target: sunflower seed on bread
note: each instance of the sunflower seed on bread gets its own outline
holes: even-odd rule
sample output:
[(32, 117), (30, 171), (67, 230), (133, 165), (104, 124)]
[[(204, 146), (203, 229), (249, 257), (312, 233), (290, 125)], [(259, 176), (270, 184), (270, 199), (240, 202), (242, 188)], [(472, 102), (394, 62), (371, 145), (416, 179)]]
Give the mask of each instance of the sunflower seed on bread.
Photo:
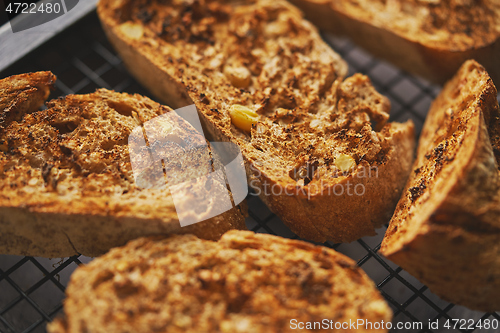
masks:
[[(302, 18), (300, 11), (285, 1), (157, 1), (129, 1), (101, 0), (98, 6), (98, 13), (108, 37), (132, 74), (158, 98), (176, 107), (195, 103), (212, 141), (229, 141), (240, 145), (246, 164), (249, 183), (265, 203), (298, 235), (308, 240), (344, 242), (375, 234), (375, 229), (389, 220), (407, 178), (413, 158), (414, 134), (412, 123), (388, 123), (390, 103), (374, 89), (368, 77), (358, 74), (346, 79), (347, 65), (321, 38), (316, 29)], [(345, 155), (350, 163), (335, 163)]]

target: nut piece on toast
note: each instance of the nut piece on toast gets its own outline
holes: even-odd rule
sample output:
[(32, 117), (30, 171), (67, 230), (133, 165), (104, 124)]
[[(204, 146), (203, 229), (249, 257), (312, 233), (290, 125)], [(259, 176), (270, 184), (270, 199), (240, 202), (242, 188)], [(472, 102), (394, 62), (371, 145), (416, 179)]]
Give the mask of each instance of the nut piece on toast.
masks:
[(500, 311), (500, 117), (495, 86), (483, 67), (474, 61), (467, 61), (456, 75), (444, 88), (432, 105), (422, 132), (416, 161), (404, 194), (398, 205), (382, 244), (381, 253), (399, 265), (427, 285), (434, 293), (449, 301), (482, 311)]
[(160, 99), (176, 107), (195, 103), (210, 137), (215, 141), (230, 141), (239, 144), (245, 159), (249, 183), (271, 209), (298, 235), (308, 240), (344, 242), (375, 234), (375, 229), (389, 220), (406, 181), (413, 159), (414, 140), (413, 123), (388, 123), (390, 104), (388, 99), (377, 93), (366, 76), (357, 74), (345, 80), (347, 64), (323, 42), (316, 29), (304, 19), (296, 8), (284, 1), (176, 1), (125, 1), (101, 0), (98, 6), (98, 12), (108, 37), (133, 75)]
[(348, 0), (344, 1), (328, 0), (289, 0), (304, 11), (307, 18), (321, 29), (350, 37), (358, 44), (377, 56), (386, 59), (405, 70), (423, 77), (433, 82), (443, 84), (454, 75), (465, 60), (474, 59), (484, 65), (498, 86), (500, 82), (500, 64), (498, 60), (500, 47), (500, 2), (496, 0), (399, 0), (389, 1), (367, 0)]
[[(192, 333), (205, 332), (267, 332), (295, 332), (293, 319), (298, 323), (330, 321), (343, 323), (360, 319), (377, 324), (391, 322), (392, 312), (368, 276), (350, 259), (334, 250), (299, 241), (245, 231), (229, 231), (217, 242), (201, 240), (191, 235), (175, 236), (165, 239), (143, 238), (129, 242), (126, 246), (114, 249), (75, 271), (67, 288), (63, 319), (57, 319), (47, 327), (49, 333), (177, 332)], [(361, 327), (355, 332), (387, 332), (387, 329), (371, 330)], [(332, 324), (329, 332), (341, 331)]]
[[(173, 201), (167, 186), (146, 189), (136, 183), (130, 161), (128, 139), (133, 130), (149, 120), (162, 115), (172, 110), (139, 95), (122, 94), (102, 89), (87, 95), (71, 95), (48, 102), (46, 110), (36, 111), (48, 95), (49, 87), (56, 78), (50, 73), (42, 72), (10, 77), (0, 81), (0, 90), (10, 92), (2, 96), (2, 105), (6, 107), (0, 111), (4, 120), (0, 134), (0, 253), (7, 254), (53, 257), (67, 257), (78, 253), (90, 256), (94, 256), (104, 253), (112, 247), (123, 245), (129, 240), (143, 236), (178, 233), (193, 233), (203, 238), (217, 239), (226, 231), (234, 228), (245, 229), (243, 213), (236, 207), (221, 215), (202, 222), (181, 228)], [(193, 138), (198, 134), (192, 126), (178, 117), (172, 131), (181, 138)], [(199, 167), (209, 172), (213, 167), (209, 160), (199, 160)], [(186, 195), (185, 202), (193, 199)]]

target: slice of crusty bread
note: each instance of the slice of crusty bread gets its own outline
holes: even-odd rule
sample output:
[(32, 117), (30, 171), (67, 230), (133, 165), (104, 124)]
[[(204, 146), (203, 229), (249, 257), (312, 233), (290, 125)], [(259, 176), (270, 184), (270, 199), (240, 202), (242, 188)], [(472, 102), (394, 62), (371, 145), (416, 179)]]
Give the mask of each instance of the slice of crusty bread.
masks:
[(449, 301), (483, 311), (500, 311), (500, 116), (495, 87), (484, 68), (475, 61), (467, 61), (458, 73), (444, 88), (432, 105), (422, 133), (416, 161), (404, 194), (398, 205), (382, 244), (381, 253), (405, 269), (426, 284), (433, 292)]
[[(233, 228), (245, 228), (243, 215), (237, 207), (211, 220), (181, 228), (179, 223), (174, 204), (167, 186), (147, 189), (137, 186), (130, 161), (128, 139), (132, 131), (147, 121), (171, 110), (139, 95), (122, 94), (102, 89), (88, 95), (72, 95), (48, 102), (46, 110), (34, 112), (48, 95), (48, 88), (56, 78), (50, 73), (42, 72), (10, 77), (0, 81), (0, 91), (13, 91), (0, 99), (6, 108), (0, 110), (4, 127), (0, 134), (0, 253), (52, 257), (63, 257), (79, 253), (90, 256), (101, 254), (132, 239), (148, 235), (179, 233), (193, 233), (203, 238), (216, 239), (226, 231)], [(181, 138), (197, 136), (195, 129), (178, 117), (173, 133)], [(207, 172), (213, 167), (208, 161), (199, 161), (200, 168), (205, 168)], [(187, 195), (185, 201), (193, 199)]]
[[(331, 249), (299, 241), (245, 231), (229, 231), (217, 242), (201, 240), (191, 235), (177, 236), (160, 240), (143, 238), (129, 242), (126, 246), (114, 249), (87, 265), (79, 267), (72, 276), (66, 292), (67, 296), (64, 305), (65, 318), (49, 324), (48, 331), (52, 333), (179, 332), (231, 332), (294, 332), (293, 319), (305, 326), (307, 322), (349, 323), (359, 320), (369, 321), (374, 325), (389, 322), (393, 314), (370, 279), (351, 259)], [(324, 329), (329, 332), (339, 331), (354, 332), (387, 332), (386, 329), (370, 330), (361, 325), (358, 330), (348, 329), (335, 329), (333, 324), (331, 329)]]
[(475, 59), (485, 66), (496, 83), (500, 85), (500, 64), (498, 60), (500, 53), (500, 2), (496, 0), (396, 0), (385, 1), (375, 0), (348, 0), (344, 1), (328, 0), (289, 0), (304, 11), (307, 18), (322, 29), (349, 36), (358, 44), (377, 56), (388, 60), (405, 70), (437, 83), (444, 83), (454, 75), (463, 62), (469, 59)]
[[(389, 219), (402, 190), (412, 163), (414, 143), (413, 123), (387, 123), (390, 107), (388, 99), (377, 93), (368, 78), (358, 74), (344, 80), (347, 70), (345, 62), (322, 41), (316, 29), (304, 19), (296, 8), (282, 0), (274, 1), (133, 1), (100, 0), (97, 11), (108, 37), (134, 76), (158, 97), (176, 107), (195, 103), (210, 136), (216, 141), (233, 141), (241, 147), (246, 164), (249, 183), (266, 203), (297, 235), (310, 240), (344, 242), (375, 234), (375, 230)], [(229, 112), (242, 105), (257, 113), (253, 126), (244, 128), (231, 118)]]
[(0, 131), (4, 130), (7, 125), (11, 122), (21, 120), (24, 115), (38, 110), (43, 104), (48, 97), (55, 82), (56, 78), (51, 72), (37, 72), (35, 73), (30, 73), (13, 76), (5, 80), (0, 81)]

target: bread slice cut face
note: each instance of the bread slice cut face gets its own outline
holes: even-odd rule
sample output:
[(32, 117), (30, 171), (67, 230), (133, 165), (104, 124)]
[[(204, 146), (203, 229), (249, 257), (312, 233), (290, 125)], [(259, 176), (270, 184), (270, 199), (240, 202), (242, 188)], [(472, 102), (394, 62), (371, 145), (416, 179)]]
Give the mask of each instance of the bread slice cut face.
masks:
[[(112, 247), (122, 245), (132, 239), (148, 235), (166, 235), (174, 233), (193, 233), (203, 238), (217, 239), (227, 230), (235, 228), (245, 229), (244, 216), (239, 207), (233, 207), (228, 211), (202, 222), (181, 228), (176, 210), (177, 204), (172, 198), (170, 189), (163, 180), (163, 186), (143, 186), (135, 176), (131, 164), (129, 138), (133, 132), (149, 121), (174, 112), (170, 109), (139, 95), (122, 94), (102, 89), (87, 95), (71, 95), (48, 102), (45, 110), (37, 111), (47, 96), (56, 76), (46, 72), (40, 72), (9, 77), (0, 81), (2, 127), (0, 131), (0, 253), (50, 257), (64, 257), (80, 253), (91, 257), (104, 253)], [(184, 172), (181, 167), (164, 164), (169, 174), (190, 179), (199, 173), (209, 173), (213, 167), (206, 142), (188, 122), (177, 116), (170, 123), (170, 134), (180, 142), (191, 142), (194, 147), (205, 147), (203, 151), (188, 155), (180, 145), (169, 147), (180, 156), (177, 161), (191, 160), (197, 167)], [(178, 205), (194, 204), (195, 200), (187, 190)], [(202, 207), (193, 207), (192, 211), (202, 216), (213, 208), (209, 205)]]
[[(50, 72), (37, 72), (13, 76), (7, 79), (1, 81), (0, 88), (0, 132), (13, 121), (20, 121), (25, 114), (38, 110), (44, 103), (49, 96), (51, 90), (54, 86), (57, 77)], [(2, 151), (6, 150), (2, 144)]]
[(496, 89), (486, 70), (475, 61), (467, 61), (452, 80), (446, 85), (431, 107), (420, 140), (417, 157), (405, 191), (397, 207), (382, 244), (381, 253), (402, 267), (429, 287), (431, 291), (449, 301), (483, 311), (500, 311), (500, 117)]
[(498, 57), (500, 46), (500, 2), (493, 0), (476, 1), (472, 0), (400, 0), (390, 1), (368, 0), (349, 0), (345, 1), (325, 0), (289, 0), (303, 10), (307, 18), (321, 29), (350, 37), (358, 44), (377, 56), (388, 60), (407, 71), (421, 76), (431, 81), (442, 84), (451, 78), (466, 60), (473, 59), (484, 65), (496, 84), (500, 85), (500, 64)]
[[(368, 276), (349, 258), (331, 249), (299, 241), (247, 231), (229, 231), (217, 242), (202, 240), (190, 235), (174, 236), (166, 239), (142, 238), (130, 242), (124, 247), (116, 248), (85, 266), (79, 267), (72, 276), (66, 292), (67, 296), (64, 305), (64, 318), (56, 320), (48, 326), (48, 333), (148, 332), (257, 332), (286, 332), (305, 331), (306, 325), (321, 325), (325, 331), (339, 332), (344, 330), (337, 325), (360, 325), (350, 331), (363, 332), (387, 332), (387, 323), (391, 321), (392, 312)], [(372, 327), (385, 327), (378, 330)]]
[(192, 104), (196, 105), (209, 137), (214, 141), (229, 141), (239, 145), (246, 163), (248, 182), (267, 205), (299, 236), (314, 241), (348, 242), (375, 233), (375, 229), (389, 220), (406, 180), (413, 160), (414, 136), (412, 123), (388, 123), (390, 103), (374, 89), (367, 77), (357, 74), (346, 79), (347, 65), (321, 38), (316, 29), (304, 19), (296, 8), (284, 1), (138, 1), (103, 0), (99, 2), (98, 13), (107, 35), (132, 74), (158, 98), (176, 107)]

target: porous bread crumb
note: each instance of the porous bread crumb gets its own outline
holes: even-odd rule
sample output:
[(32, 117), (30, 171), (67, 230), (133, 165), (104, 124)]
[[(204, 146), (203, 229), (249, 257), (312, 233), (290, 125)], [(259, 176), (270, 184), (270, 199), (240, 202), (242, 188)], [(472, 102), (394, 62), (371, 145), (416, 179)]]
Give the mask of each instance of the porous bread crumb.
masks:
[[(0, 81), (0, 142), (6, 147), (0, 153), (0, 219), (5, 222), (0, 224), (0, 253), (52, 257), (68, 256), (80, 253), (91, 256), (102, 254), (112, 247), (122, 245), (131, 239), (146, 235), (180, 233), (199, 233), (200, 237), (216, 239), (231, 228), (245, 228), (244, 217), (238, 207), (206, 220), (215, 203), (195, 212), (202, 222), (182, 229), (165, 176), (155, 180), (161, 185), (149, 188), (152, 182), (146, 177), (136, 179), (131, 166), (129, 137), (133, 130), (172, 110), (142, 96), (117, 93), (104, 89), (85, 95), (71, 95), (48, 102), (46, 110), (37, 111), (49, 94), (50, 87), (56, 80), (51, 72), (38, 72), (9, 77)], [(206, 147), (206, 141), (190, 124), (176, 116), (170, 123), (158, 122), (158, 131), (173, 139), (162, 148), (179, 157), (163, 165), (170, 179), (192, 179), (214, 171), (208, 148), (201, 153), (197, 147)], [(150, 167), (146, 147), (139, 147), (137, 154), (144, 167)], [(183, 169), (177, 164), (190, 161), (194, 167)], [(185, 190), (184, 201), (192, 201), (192, 194)], [(189, 146), (176, 144), (183, 141)], [(175, 202), (181, 206), (185, 202)]]
[[(204, 241), (189, 235), (172, 237), (164, 240), (142, 238), (131, 242), (124, 247), (115, 249), (85, 266), (78, 268), (72, 276), (64, 306), (65, 318), (49, 325), (47, 330), (52, 333), (145, 332), (272, 332), (294, 332), (290, 324), (291, 319), (306, 322), (326, 319), (338, 322), (361, 319), (378, 322), (391, 320), (391, 311), (367, 275), (350, 259), (330, 249), (270, 235), (256, 234), (249, 232), (227, 232), (219, 242)], [(360, 329), (356, 332), (376, 332), (372, 330)]]
[[(376, 91), (367, 76), (356, 74), (346, 79), (347, 65), (321, 38), (317, 30), (302, 18), (300, 11), (285, 1), (254, 0), (245, 2), (225, 1), (181, 1), (177, 2), (145, 1), (124, 2), (107, 0), (99, 3), (98, 12), (106, 32), (132, 73), (159, 98), (179, 105), (196, 104), (210, 139), (214, 141), (232, 141), (240, 146), (247, 169), (247, 177), (267, 205), (299, 236), (319, 242), (330, 240), (337, 242), (352, 241), (364, 235), (374, 235), (375, 228), (387, 222), (409, 171), (413, 154), (413, 126), (411, 122), (401, 124), (389, 122), (390, 101)], [(258, 114), (251, 122), (245, 121), (238, 126), (231, 114), (234, 105), (243, 105)], [(340, 174), (333, 160), (341, 154), (350, 155), (358, 166), (350, 173)], [(128, 22), (143, 25), (144, 38), (139, 42), (122, 33), (119, 27)], [(245, 89), (237, 86), (226, 68), (246, 68), (251, 76)], [(363, 196), (345, 196), (333, 194), (333, 188), (356, 186), (366, 188)], [(358, 177), (362, 172), (374, 169), (382, 178)]]

